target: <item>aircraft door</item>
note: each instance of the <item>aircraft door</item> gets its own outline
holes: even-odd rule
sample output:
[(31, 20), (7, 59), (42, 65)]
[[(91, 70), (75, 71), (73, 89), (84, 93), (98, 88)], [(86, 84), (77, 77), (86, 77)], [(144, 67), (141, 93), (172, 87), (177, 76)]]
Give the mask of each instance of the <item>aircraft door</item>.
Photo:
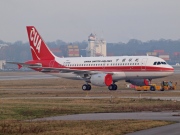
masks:
[(143, 58), (145, 59), (142, 59), (141, 64), (141, 70), (146, 70), (146, 68), (147, 58)]

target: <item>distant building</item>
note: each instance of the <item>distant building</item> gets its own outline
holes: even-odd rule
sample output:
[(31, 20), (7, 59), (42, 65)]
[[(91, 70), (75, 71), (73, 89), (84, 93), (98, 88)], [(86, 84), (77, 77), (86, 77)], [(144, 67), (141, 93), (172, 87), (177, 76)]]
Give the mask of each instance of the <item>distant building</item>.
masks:
[(91, 57), (100, 56), (107, 56), (106, 52), (107, 54), (106, 47), (106, 41), (103, 39), (98, 39), (95, 34), (93, 34), (91, 33), (88, 38), (88, 43), (87, 52), (87, 56)]
[(78, 45), (68, 45), (68, 57), (79, 57), (80, 55), (79, 56), (80, 52), (79, 54), (79, 49)]
[(168, 55), (159, 55), (159, 57), (167, 61), (168, 60), (170, 60), (170, 56)]
[(6, 63), (5, 60), (0, 60), (0, 70), (3, 70), (5, 66)]

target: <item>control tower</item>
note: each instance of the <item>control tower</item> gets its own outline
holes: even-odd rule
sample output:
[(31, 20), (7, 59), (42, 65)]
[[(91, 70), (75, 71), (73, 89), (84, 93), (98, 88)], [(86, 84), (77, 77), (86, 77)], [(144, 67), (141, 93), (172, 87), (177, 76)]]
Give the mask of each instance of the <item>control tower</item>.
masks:
[[(5, 65), (6, 65), (6, 61), (4, 60), (0, 60), (0, 70), (4, 69)], [(2, 47), (9, 46), (6, 44), (0, 44), (0, 49), (1, 51)]]
[(89, 57), (102, 56), (106, 56), (106, 41), (103, 39), (98, 39), (96, 35), (92, 33), (88, 36), (88, 40), (87, 55)]

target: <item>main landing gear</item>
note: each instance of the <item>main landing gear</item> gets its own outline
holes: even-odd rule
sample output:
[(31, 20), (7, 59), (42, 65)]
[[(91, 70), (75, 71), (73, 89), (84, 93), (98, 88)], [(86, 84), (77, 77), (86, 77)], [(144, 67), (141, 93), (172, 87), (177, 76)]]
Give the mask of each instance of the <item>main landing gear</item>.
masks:
[[(89, 84), (85, 84), (82, 86), (82, 90), (86, 91), (90, 91), (91, 89), (91, 85)], [(116, 84), (112, 84), (108, 86), (108, 88), (110, 91), (114, 91), (117, 90), (117, 85)]]
[(91, 85), (87, 84), (85, 84), (82, 86), (82, 90), (86, 91), (90, 91), (91, 89)]
[(117, 90), (117, 85), (116, 84), (112, 84), (108, 86), (108, 88), (110, 91)]

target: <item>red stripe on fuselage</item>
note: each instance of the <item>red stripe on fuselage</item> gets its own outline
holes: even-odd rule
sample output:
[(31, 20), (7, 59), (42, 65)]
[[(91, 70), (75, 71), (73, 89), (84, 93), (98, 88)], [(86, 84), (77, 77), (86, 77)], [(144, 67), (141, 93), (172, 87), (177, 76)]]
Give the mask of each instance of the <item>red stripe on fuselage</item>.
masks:
[[(80, 66), (74, 67), (67, 67), (56, 62), (57, 61), (51, 60), (42, 60), (38, 61), (40, 60), (34, 61), (35, 60), (31, 61), (25, 62), (29, 64), (41, 63), (43, 67), (45, 67), (58, 68), (58, 69), (62, 68), (65, 69), (63, 68), (78, 70), (82, 70), (97, 71), (114, 72), (136, 72), (140, 71), (147, 72), (172, 72), (175, 70), (172, 68), (161, 67), (151, 66), (88, 66), (78, 67)], [(40, 68), (37, 70), (40, 71)], [(38, 69), (33, 69), (36, 70)]]
[(105, 67), (99, 66), (95, 67), (66, 67), (68, 68), (78, 70), (88, 70), (92, 71), (90, 70), (94, 71), (92, 70), (99, 71), (105, 71), (120, 72), (124, 72), (122, 71), (126, 72), (124, 71), (128, 72), (126, 71), (130, 72), (141, 71), (156, 72), (162, 72), (160, 71), (167, 72), (172, 72), (175, 70), (172, 68), (159, 67), (151, 66), (143, 66), (145, 67), (141, 66), (107, 66)]

